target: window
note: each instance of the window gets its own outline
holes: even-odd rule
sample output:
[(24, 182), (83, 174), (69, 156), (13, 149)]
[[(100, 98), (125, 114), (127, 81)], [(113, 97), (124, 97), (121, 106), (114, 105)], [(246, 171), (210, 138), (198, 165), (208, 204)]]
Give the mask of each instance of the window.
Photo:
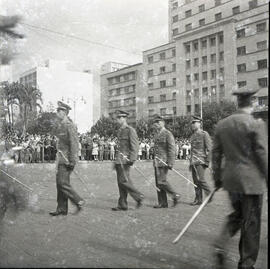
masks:
[(266, 78), (260, 78), (259, 77), (258, 82), (259, 87), (268, 87), (268, 79)]
[(216, 79), (216, 70), (211, 70), (211, 79)]
[(215, 0), (215, 6), (219, 6), (221, 4), (221, 0)]
[(245, 37), (245, 29), (241, 29), (241, 30), (236, 31), (236, 35), (238, 39), (239, 38)]
[(267, 49), (267, 41), (266, 40), (264, 41), (257, 42), (257, 50), (262, 50)]
[(174, 2), (172, 5), (172, 8), (175, 9), (178, 7), (178, 2)]
[(240, 12), (240, 6), (235, 6), (237, 7), (232, 8), (232, 11), (233, 15), (239, 14)]
[(266, 31), (266, 22), (261, 23), (256, 25), (257, 32), (262, 32)]
[(219, 54), (219, 61), (223, 61), (224, 59), (224, 51), (221, 51)]
[(176, 86), (176, 78), (173, 78), (173, 86)]
[(185, 48), (186, 53), (190, 53), (190, 46), (191, 45), (187, 44), (186, 43)]
[(196, 51), (198, 50), (198, 42), (193, 42), (193, 50)]
[(185, 12), (185, 17), (187, 18), (191, 16), (192, 14), (192, 10), (191, 9), (186, 11)]
[(191, 82), (190, 75), (186, 75), (186, 82), (189, 83)]
[(166, 80), (162, 80), (164, 81), (160, 81), (160, 88), (162, 88), (166, 87)]
[(237, 69), (239, 73), (244, 72), (246, 72), (246, 64), (244, 63), (242, 64), (237, 65)]
[(217, 38), (214, 37), (210, 38), (210, 44), (211, 46), (215, 46), (216, 44), (216, 39)]
[(153, 63), (153, 56), (148, 56), (148, 63)]
[(216, 94), (216, 86), (211, 86), (211, 96), (215, 96)]
[(265, 59), (257, 61), (258, 67), (258, 69), (262, 69), (267, 68), (267, 59)]
[(120, 95), (121, 91), (121, 88), (117, 88), (116, 91), (116, 95)]
[(172, 30), (173, 34), (173, 35), (177, 35), (178, 33), (178, 28), (176, 28)]
[(194, 97), (198, 98), (199, 96), (199, 89), (194, 89)]
[(127, 86), (125, 87), (124, 88), (125, 93), (129, 93), (129, 86)]
[(219, 93), (220, 97), (224, 97), (225, 95), (225, 89), (224, 84), (221, 84), (219, 89)]
[(166, 108), (161, 108), (160, 110), (160, 114), (161, 116), (165, 116), (166, 114)]
[(262, 96), (264, 97), (258, 97), (258, 104), (261, 106), (268, 106), (268, 97), (266, 96)]
[(166, 56), (165, 52), (163, 52), (159, 54), (160, 56), (160, 60), (164, 60), (166, 57)]
[(207, 80), (207, 72), (205, 71), (206, 72), (202, 72), (202, 78), (204, 81)]
[(207, 56), (203, 56), (202, 59), (202, 64), (205, 65), (207, 64)]
[(202, 89), (202, 93), (203, 97), (208, 97), (208, 87), (203, 87)]
[(185, 26), (185, 30), (188, 31), (192, 29), (192, 23), (187, 24)]
[(148, 83), (148, 89), (153, 89), (154, 85), (153, 83)]
[(152, 109), (147, 111), (149, 112), (148, 113), (149, 117), (153, 116), (154, 114), (154, 110)]
[(221, 34), (218, 36), (219, 42), (219, 44), (223, 44), (224, 40), (224, 38), (223, 34)]
[(194, 75), (194, 81), (198, 81), (199, 79), (199, 75), (200, 74), (196, 73)]
[(249, 1), (249, 9), (252, 9), (257, 7), (257, 0), (251, 0), (253, 1)]
[(246, 81), (239, 81), (238, 83), (237, 81), (238, 87), (239, 88), (246, 86), (247, 82), (246, 84)]
[(165, 66), (161, 66), (163, 67), (160, 67), (160, 73), (165, 73), (166, 69)]
[(176, 115), (176, 107), (173, 107), (173, 115)]
[(172, 22), (174, 23), (178, 21), (178, 15), (176, 15), (172, 17)]
[(191, 92), (192, 91), (188, 90), (186, 92), (186, 100), (191, 100)]
[(191, 65), (191, 61), (190, 60), (186, 60), (186, 69), (189, 69)]
[(176, 92), (173, 92), (172, 97), (173, 100), (177, 99), (176, 98)]
[(112, 89), (110, 90), (109, 91), (109, 96), (113, 96), (113, 89)]
[(172, 71), (175, 72), (176, 70), (176, 64), (172, 64)]
[(116, 77), (115, 78), (116, 83), (120, 82), (120, 76)]
[(199, 22), (200, 27), (201, 26), (205, 25), (205, 19), (200, 19)]
[(199, 12), (203, 12), (205, 9), (205, 5), (203, 4), (199, 6)]
[(221, 12), (216, 14), (215, 15), (215, 20), (218, 21), (222, 19), (222, 13)]
[(125, 74), (124, 77), (125, 82), (126, 81), (129, 80), (129, 74)]
[(191, 105), (187, 105), (186, 107), (187, 109), (187, 114), (190, 114), (191, 112)]
[(148, 77), (152, 77), (154, 74), (153, 70), (148, 70)]
[(176, 55), (176, 50), (174, 49), (172, 49), (172, 57), (175, 57)]
[(244, 46), (240, 47), (238, 47), (237, 50), (237, 55), (239, 56), (247, 54), (246, 53), (246, 47)]
[(201, 48), (207, 48), (207, 40), (202, 40), (201, 43)]
[(154, 103), (154, 96), (150, 96), (149, 95), (148, 100), (149, 105), (150, 103)]
[(166, 94), (162, 94), (161, 96), (160, 94), (160, 102), (162, 102), (166, 101)]
[(195, 104), (194, 106), (194, 110), (195, 114), (199, 114), (200, 112), (200, 105), (199, 104)]
[(211, 63), (216, 63), (216, 54), (211, 54)]
[(194, 65), (195, 67), (199, 66), (199, 59), (198, 58), (194, 58)]

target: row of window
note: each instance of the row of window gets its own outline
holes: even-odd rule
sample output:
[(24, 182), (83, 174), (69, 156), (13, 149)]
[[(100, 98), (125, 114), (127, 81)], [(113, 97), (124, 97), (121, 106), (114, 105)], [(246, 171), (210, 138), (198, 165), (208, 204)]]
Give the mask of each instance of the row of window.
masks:
[[(167, 70), (166, 72), (166, 67), (164, 66), (160, 67), (160, 71), (159, 69), (160, 73), (157, 75), (162, 74), (163, 74), (167, 72), (175, 72), (176, 70), (176, 64), (174, 63), (169, 71)], [(150, 77), (154, 76), (154, 70), (152, 69), (150, 70), (148, 70), (148, 77)]]
[[(201, 59), (201, 64), (203, 65), (207, 65), (208, 61), (208, 57), (206, 56), (202, 56)], [(193, 65), (194, 67), (198, 67), (199, 65), (199, 58), (194, 58), (192, 59), (193, 61)], [(216, 54), (211, 54), (210, 57), (210, 63), (216, 63)], [(189, 59), (187, 60), (186, 61), (186, 69), (190, 69), (191, 67), (191, 60)], [(219, 53), (219, 61), (224, 61), (224, 53), (223, 51)]]
[[(268, 87), (268, 78), (259, 78), (258, 81), (258, 86), (261, 88)], [(239, 81), (238, 83), (237, 81), (238, 88), (241, 88), (246, 86), (247, 84), (247, 82), (245, 81)]]
[[(163, 88), (171, 86), (176, 86), (176, 78), (173, 78), (172, 81), (172, 85), (168, 85), (166, 80), (163, 80), (159, 82), (160, 86), (159, 84), (160, 88)], [(154, 83), (152, 82), (150, 83), (148, 83), (148, 89), (150, 90), (154, 89)]]
[[(160, 97), (159, 101), (162, 102), (168, 101), (171, 100), (171, 99), (167, 99), (166, 94), (161, 94)], [(148, 100), (149, 105), (150, 103), (154, 103), (155, 102), (154, 97), (155, 96), (150, 96), (149, 95)], [(176, 98), (176, 92), (173, 92), (172, 94), (172, 100), (175, 100)]]
[[(210, 70), (210, 78), (211, 80), (215, 79), (219, 78), (217, 79), (223, 80), (224, 73), (224, 69), (222, 66), (219, 70), (219, 76), (217, 76), (217, 74), (216, 69)], [(186, 75), (186, 83), (191, 83), (191, 76), (193, 76), (194, 81), (199, 81), (199, 73), (195, 73), (192, 75)], [(205, 81), (208, 79), (208, 73), (209, 72), (205, 71), (203, 72), (202, 73), (202, 80)]]
[(123, 99), (111, 101), (109, 103), (109, 108), (113, 108), (125, 106), (135, 105), (136, 103), (136, 97), (132, 97), (132, 98)]
[[(247, 54), (246, 47), (247, 46), (240, 46), (242, 47), (237, 47), (237, 56), (247, 55), (245, 54)], [(263, 50), (267, 48), (267, 42), (265, 41), (259, 41), (261, 42), (257, 42), (257, 51)]]
[[(263, 60), (258, 60), (257, 63), (257, 69), (263, 69), (267, 68), (267, 59), (261, 59)], [(238, 72), (241, 73), (248, 71), (246, 69), (246, 63), (241, 63), (243, 64), (238, 64), (237, 67)]]
[[(160, 111), (160, 115), (162, 116), (166, 116), (167, 114), (167, 110), (168, 112), (167, 108), (161, 108)], [(154, 115), (155, 114), (156, 114), (155, 110), (154, 109), (150, 109), (149, 111), (148, 109), (148, 116), (150, 117)], [(176, 115), (176, 107), (173, 107), (172, 110), (173, 115)]]
[[(212, 47), (216, 46), (217, 40), (215, 40), (218, 38), (219, 45), (222, 44), (223, 44), (223, 35), (221, 34), (220, 33), (216, 39), (216, 37), (216, 36), (209, 37), (209, 40), (206, 39), (208, 38), (204, 38), (200, 40), (201, 49), (206, 49), (207, 47), (207, 42), (209, 42), (211, 47)], [(190, 53), (191, 51), (191, 46), (193, 50), (193, 52), (195, 52), (199, 50), (199, 41), (193, 41), (192, 44), (188, 43), (184, 45), (185, 47), (185, 51), (186, 53)]]
[(117, 83), (123, 82), (131, 80), (134, 80), (136, 76), (135, 77), (135, 72), (133, 72), (126, 74), (117, 76), (112, 78), (108, 78), (108, 84), (111, 85)]
[[(171, 55), (167, 55), (166, 54), (166, 51), (164, 51), (160, 53), (159, 54), (159, 60), (164, 60), (166, 59), (166, 55), (167, 57), (175, 57), (176, 53), (176, 51), (174, 47), (171, 51)], [(150, 56), (148, 56), (148, 63), (153, 63), (154, 61), (154, 56), (152, 55)]]
[(113, 89), (109, 90), (109, 96), (116, 96), (118, 95), (131, 93), (135, 92), (136, 86), (137, 85), (130, 85), (125, 87)]
[[(263, 23), (256, 24), (256, 33), (265, 32), (267, 30), (267, 26), (266, 22), (261, 22)], [(242, 28), (244, 29), (237, 30), (236, 33), (237, 38), (241, 38), (246, 36), (246, 28)]]

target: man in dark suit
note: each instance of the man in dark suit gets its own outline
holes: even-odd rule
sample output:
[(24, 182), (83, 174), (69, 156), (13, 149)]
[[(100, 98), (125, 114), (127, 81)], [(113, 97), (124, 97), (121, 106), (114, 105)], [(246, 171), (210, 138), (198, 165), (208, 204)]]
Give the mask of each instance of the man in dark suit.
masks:
[(76, 207), (78, 213), (82, 208), (85, 202), (75, 191), (70, 184), (70, 175), (74, 169), (77, 161), (78, 155), (78, 139), (76, 129), (73, 123), (69, 120), (67, 116), (71, 108), (67, 105), (60, 101), (58, 101), (57, 116), (59, 119), (59, 124), (56, 135), (58, 138), (58, 142), (57, 146), (58, 154), (57, 159), (58, 157), (57, 172), (56, 178), (57, 190), (57, 208), (55, 212), (50, 212), (50, 215), (54, 216), (63, 215), (67, 215), (68, 211), (68, 198)]
[(211, 139), (208, 133), (201, 129), (201, 125), (202, 119), (197, 116), (192, 116), (192, 127), (193, 133), (190, 139), (191, 143), (190, 169), (191, 170), (194, 183), (198, 187), (195, 187), (195, 201), (190, 205), (198, 205), (202, 204), (203, 196), (203, 189), (207, 195), (211, 192), (210, 188), (205, 179), (205, 170), (209, 165), (210, 153), (212, 144)]
[(169, 168), (171, 170), (174, 164), (175, 160), (175, 143), (174, 138), (171, 132), (165, 128), (165, 123), (164, 118), (156, 114), (153, 119), (154, 125), (157, 131), (157, 133), (154, 138), (154, 165), (156, 185), (160, 190), (157, 194), (158, 198), (158, 204), (153, 207), (156, 208), (168, 208), (167, 193), (172, 196), (173, 200), (173, 206), (176, 206), (180, 198), (180, 196), (171, 186), (167, 180), (167, 176)]
[(138, 138), (135, 129), (127, 124), (127, 119), (128, 113), (124, 111), (118, 110), (116, 113), (117, 119), (120, 125), (120, 128), (117, 136), (119, 145), (116, 152), (115, 167), (117, 175), (117, 179), (120, 197), (119, 198), (117, 207), (112, 208), (113, 211), (122, 211), (128, 210), (127, 195), (129, 194), (136, 202), (136, 208), (140, 208), (144, 199), (144, 195), (135, 188), (130, 178), (130, 166), (132, 166), (137, 159), (138, 151)]
[[(220, 121), (216, 128), (212, 152), (213, 176), (216, 188), (222, 187), (228, 191), (229, 196), (234, 212), (229, 215), (220, 235), (215, 244), (215, 255), (218, 269), (226, 268), (225, 261), (228, 243), (230, 238), (233, 237), (240, 229), (240, 238), (239, 245), (240, 259), (238, 265), (238, 269), (253, 269), (258, 255), (260, 238), (261, 214), (263, 193), (266, 188), (265, 184), (268, 177), (268, 167), (267, 136), (265, 123), (261, 120), (257, 120), (251, 115), (252, 107), (251, 96), (257, 91), (253, 90), (247, 90), (243, 91), (235, 91), (233, 94), (237, 96), (237, 100), (239, 109), (236, 113)], [(223, 155), (225, 159), (225, 164), (222, 170), (221, 165)]]

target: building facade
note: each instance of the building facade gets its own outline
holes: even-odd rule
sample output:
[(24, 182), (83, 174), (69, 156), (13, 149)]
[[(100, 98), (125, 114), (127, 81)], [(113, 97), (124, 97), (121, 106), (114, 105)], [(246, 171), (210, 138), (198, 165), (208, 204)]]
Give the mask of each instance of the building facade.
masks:
[(92, 74), (86, 71), (84, 72), (70, 71), (67, 67), (67, 63), (62, 61), (50, 60), (46, 61), (44, 66), (39, 66), (29, 70), (20, 75), (19, 82), (25, 85), (36, 87), (42, 92), (43, 104), (43, 110), (51, 110), (57, 107), (57, 101), (61, 100), (69, 104), (72, 109), (70, 113), (70, 116), (77, 126), (79, 132), (85, 132), (90, 130), (93, 123), (93, 81)]

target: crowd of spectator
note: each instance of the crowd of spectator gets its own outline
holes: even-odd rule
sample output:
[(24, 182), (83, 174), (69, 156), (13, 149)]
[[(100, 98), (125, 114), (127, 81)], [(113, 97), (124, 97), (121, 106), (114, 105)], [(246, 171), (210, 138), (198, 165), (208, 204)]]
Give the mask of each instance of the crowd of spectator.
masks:
[[(54, 162), (56, 159), (56, 154), (57, 150), (56, 148), (57, 140), (55, 136), (49, 134), (43, 135), (31, 134), (27, 134), (23, 136), (13, 133), (6, 136), (6, 148), (8, 149), (15, 146), (20, 146), (21, 150), (17, 151), (15, 157), (15, 161), (19, 163), (29, 163), (50, 162)], [(80, 161), (114, 161), (118, 142), (116, 137), (107, 137), (109, 138), (100, 137), (96, 135), (92, 136), (89, 134), (81, 134), (79, 137), (79, 145), (78, 156)], [(150, 160), (154, 158), (154, 143), (152, 138), (148, 138), (139, 140), (138, 160)], [(190, 154), (190, 143), (188, 139), (175, 138), (175, 159), (187, 159)]]

